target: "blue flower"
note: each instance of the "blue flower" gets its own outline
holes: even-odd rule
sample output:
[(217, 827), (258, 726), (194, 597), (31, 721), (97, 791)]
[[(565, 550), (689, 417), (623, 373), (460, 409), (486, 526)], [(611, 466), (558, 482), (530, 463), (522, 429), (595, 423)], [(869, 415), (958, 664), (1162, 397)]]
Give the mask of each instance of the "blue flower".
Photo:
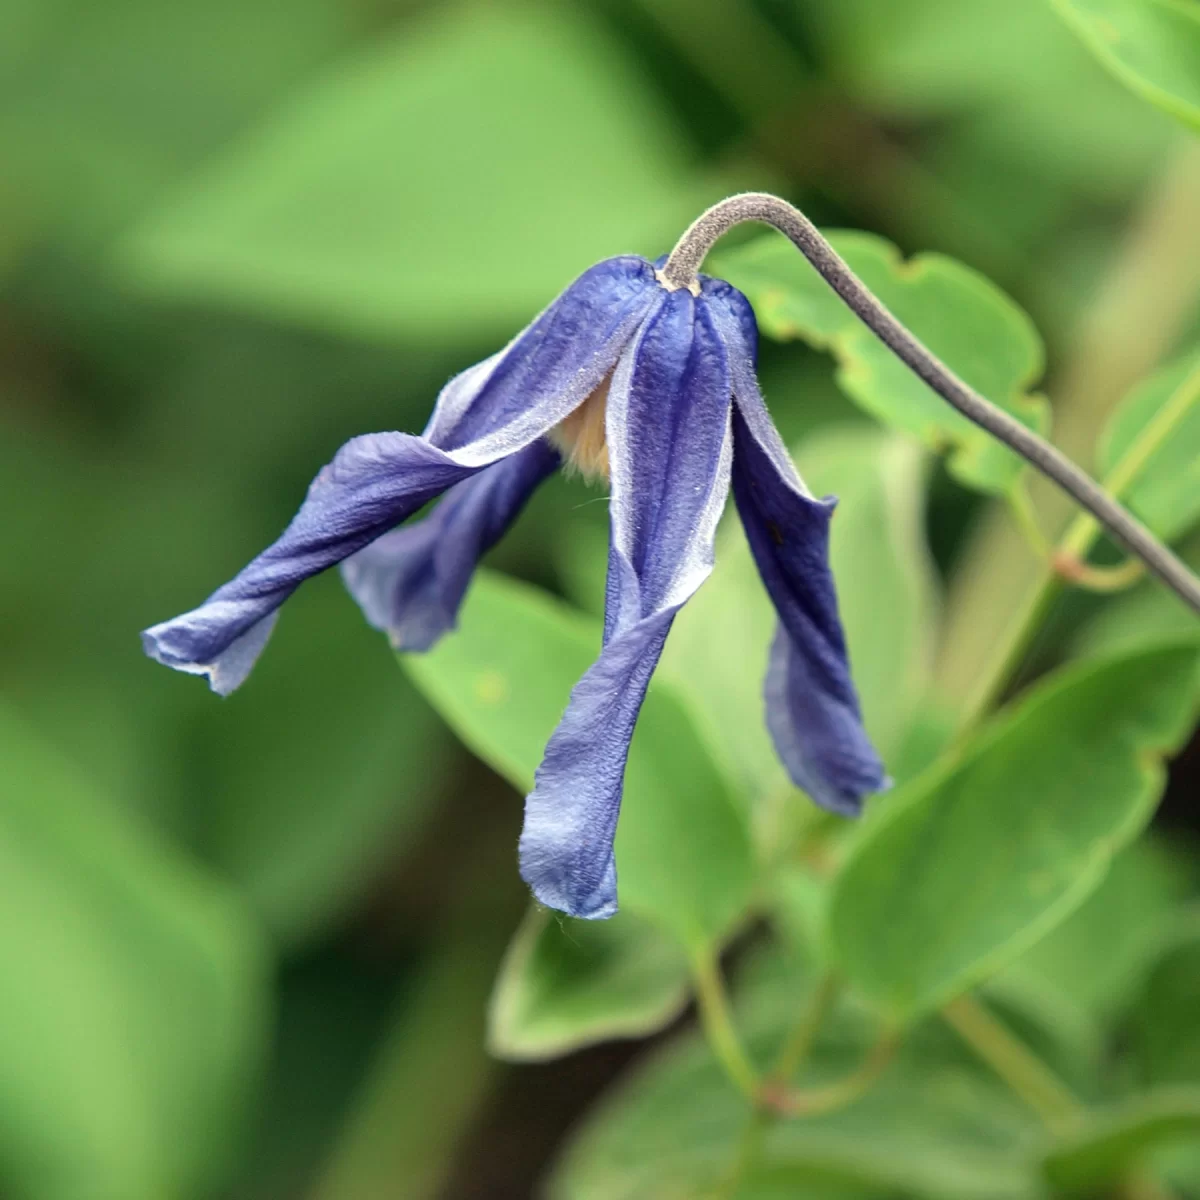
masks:
[[(629, 255), (602, 262), (585, 273), (505, 349), (449, 381), (422, 436), (384, 432), (351, 439), (315, 478), (299, 511), (280, 538), (198, 608), (143, 633), (146, 652), (169, 667), (207, 676), (214, 691), (227, 695), (244, 681), (269, 635), (281, 605), (302, 581), (336, 563), (371, 625), (387, 631), (398, 649), (424, 651), (452, 627), (475, 566), (515, 518), (538, 484), (567, 458), (585, 471), (611, 478), (611, 536), (603, 643), (598, 659), (575, 687), (528, 796), (520, 847), (521, 873), (541, 902), (576, 916), (600, 919), (616, 912), (616, 875), (612, 850), (628, 748), (642, 701), (674, 617), (712, 570), (714, 534), (730, 488), (779, 620), (766, 675), (766, 714), (773, 741), (793, 780), (819, 804), (840, 814), (858, 814), (864, 796), (888, 784), (860, 720), (826, 552), (834, 499), (814, 499), (797, 474), (764, 405), (755, 377), (756, 325), (748, 301), (727, 283), (703, 277), (691, 288), (669, 289), (652, 263)], [(395, 528), (444, 492), (430, 516)]]

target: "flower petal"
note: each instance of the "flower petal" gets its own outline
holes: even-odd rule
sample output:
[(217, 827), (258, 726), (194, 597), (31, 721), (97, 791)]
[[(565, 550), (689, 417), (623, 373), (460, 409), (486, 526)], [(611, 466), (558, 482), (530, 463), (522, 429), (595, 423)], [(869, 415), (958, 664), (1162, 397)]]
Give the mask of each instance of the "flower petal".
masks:
[(345, 444), (314, 480), (300, 509), (279, 539), (197, 609), (146, 630), (142, 636), (146, 653), (166, 666), (207, 676), (214, 691), (224, 695), (236, 689), (245, 679), (269, 635), (277, 609), (301, 582), (367, 545), (429, 500), (475, 471), (415, 436), (396, 433), (364, 435)]
[(559, 455), (549, 443), (541, 439), (452, 487), (429, 516), (386, 534), (341, 563), (345, 584), (373, 627), (387, 632), (395, 649), (418, 652), (430, 649), (439, 638), (456, 625), (458, 611), (478, 561), (500, 539), (538, 486), (560, 463)]
[(728, 492), (732, 442), (730, 430), (730, 378), (724, 350), (703, 306), (685, 290), (664, 294), (614, 372), (608, 403), (607, 430), (612, 476), (612, 527), (604, 643), (599, 657), (573, 691), (566, 713), (551, 738), (527, 803), (520, 847), (522, 874), (541, 902), (577, 917), (604, 918), (616, 912), (616, 875), (613, 846), (629, 744), (644, 695), (675, 614), (711, 571), (714, 532)]
[(703, 287), (728, 348), (735, 395), (733, 491), (749, 544), (781, 621), (769, 657), (765, 688), (766, 718), (776, 749), (793, 781), (821, 806), (844, 815), (858, 815), (865, 795), (887, 788), (891, 784), (863, 726), (858, 698), (851, 675), (828, 555), (829, 526), (836, 502), (832, 497), (816, 500), (799, 476), (765, 406), (755, 376), (756, 327), (751, 306), (742, 294), (723, 281), (708, 280)]
[(457, 450), (473, 443), (492, 460), (526, 443), (560, 422), (598, 387), (614, 366), (634, 332), (661, 292), (650, 263), (634, 255), (603, 260), (582, 274), (556, 300), (502, 351), (461, 374), (444, 387), (423, 437), (445, 450)]
[(601, 262), (577, 279), (540, 317), (501, 352), (460, 374), (444, 388), (423, 438), (396, 433), (367, 435), (348, 442), (315, 480), (300, 511), (279, 540), (199, 608), (142, 633), (148, 655), (176, 669), (207, 675), (214, 690), (226, 695), (242, 683), (270, 634), (265, 621), (304, 579), (349, 557), (411, 515), (429, 500), (473, 473), (525, 448), (559, 424), (609, 373), (643, 316), (662, 292), (647, 261), (630, 256)]
[(778, 753), (793, 781), (821, 806), (844, 815), (859, 815), (864, 795), (889, 787), (881, 762), (863, 726), (858, 698), (852, 681), (828, 555), (829, 525), (836, 502), (832, 497), (818, 501), (808, 495), (793, 468), (782, 470), (777, 454), (784, 452), (776, 434), (764, 447), (745, 411), (758, 407), (758, 418), (767, 416), (759, 398), (738, 393), (735, 404), (733, 490), (751, 549), (781, 621), (770, 654), (765, 690), (767, 724)]

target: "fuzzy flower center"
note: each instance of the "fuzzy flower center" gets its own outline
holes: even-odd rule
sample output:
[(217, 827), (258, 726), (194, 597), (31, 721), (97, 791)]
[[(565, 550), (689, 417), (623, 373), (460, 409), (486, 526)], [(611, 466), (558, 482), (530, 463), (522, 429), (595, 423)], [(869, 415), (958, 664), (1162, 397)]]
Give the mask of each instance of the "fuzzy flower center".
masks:
[(611, 379), (611, 374), (575, 409), (557, 426), (550, 432), (550, 439), (562, 454), (568, 468), (576, 470), (589, 482), (609, 479), (609, 461), (605, 425), (607, 401)]

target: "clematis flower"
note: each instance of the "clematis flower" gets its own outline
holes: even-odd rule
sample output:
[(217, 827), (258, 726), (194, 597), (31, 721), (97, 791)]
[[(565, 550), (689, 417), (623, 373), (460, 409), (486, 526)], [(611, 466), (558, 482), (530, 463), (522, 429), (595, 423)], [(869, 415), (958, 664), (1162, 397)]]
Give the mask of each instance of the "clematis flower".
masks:
[[(818, 804), (841, 814), (858, 814), (864, 796), (887, 785), (882, 768), (865, 732), (850, 674), (827, 552), (833, 498), (815, 499), (799, 478), (764, 405), (755, 377), (757, 328), (747, 299), (725, 282), (701, 276), (691, 288), (670, 288), (652, 263), (628, 255), (604, 261), (583, 274), (504, 350), (449, 381), (422, 436), (380, 432), (350, 439), (313, 481), (303, 504), (281, 537), (200, 607), (143, 633), (147, 654), (170, 667), (207, 676), (214, 691), (227, 695), (244, 681), (267, 640), (282, 604), (304, 580), (336, 563), (370, 623), (387, 632), (399, 650), (424, 651), (452, 627), (478, 559), (502, 536), (540, 482), (565, 461), (610, 481), (611, 540), (602, 649), (574, 690), (527, 797), (520, 851), (521, 873), (541, 902), (575, 916), (600, 919), (617, 911), (613, 847), (629, 744), (643, 698), (675, 616), (712, 570), (714, 536), (730, 487), (779, 622), (766, 673), (766, 719), (777, 750), (793, 780)], [(440, 495), (432, 514), (406, 526), (400, 523)]]

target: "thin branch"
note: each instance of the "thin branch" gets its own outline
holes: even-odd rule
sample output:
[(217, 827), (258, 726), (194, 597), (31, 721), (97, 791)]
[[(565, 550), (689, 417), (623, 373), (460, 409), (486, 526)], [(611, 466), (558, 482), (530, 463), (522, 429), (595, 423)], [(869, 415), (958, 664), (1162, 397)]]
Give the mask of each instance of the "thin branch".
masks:
[(779, 230), (794, 243), (844, 302), (894, 354), (951, 406), (1013, 450), (1069, 494), (1196, 611), (1200, 613), (1200, 579), (1105, 490), (1052, 445), (968, 386), (911, 334), (868, 289), (803, 213), (778, 197), (763, 193), (747, 193), (728, 198), (703, 213), (680, 238), (660, 274), (670, 288), (694, 287), (698, 268), (716, 240), (734, 226), (746, 221), (761, 221)]

